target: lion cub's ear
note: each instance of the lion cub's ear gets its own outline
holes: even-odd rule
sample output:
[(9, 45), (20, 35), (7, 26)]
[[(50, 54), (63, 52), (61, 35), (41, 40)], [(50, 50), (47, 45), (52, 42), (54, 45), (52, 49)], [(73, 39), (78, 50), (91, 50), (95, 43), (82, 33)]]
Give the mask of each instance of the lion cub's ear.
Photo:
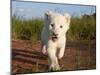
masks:
[(71, 16), (67, 13), (64, 14), (64, 15), (68, 24), (70, 24)]
[(45, 12), (45, 19), (48, 20), (49, 20), (50, 16), (54, 13), (52, 11), (49, 11)]

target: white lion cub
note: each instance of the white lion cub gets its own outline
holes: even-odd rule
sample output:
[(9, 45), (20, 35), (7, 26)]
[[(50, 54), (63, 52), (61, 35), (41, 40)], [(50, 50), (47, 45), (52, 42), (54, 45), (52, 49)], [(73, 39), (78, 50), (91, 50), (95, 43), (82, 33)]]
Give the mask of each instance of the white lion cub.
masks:
[(64, 54), (65, 47), (66, 41), (66, 32), (68, 31), (70, 23), (70, 18), (69, 14), (65, 13), (67, 14), (62, 15), (58, 13), (55, 13), (51, 11), (47, 11), (45, 14), (44, 26), (41, 34), (42, 49), (42, 51), (44, 55), (46, 51), (47, 52), (49, 59), (49, 69), (54, 71), (56, 70), (60, 70), (60, 65), (59, 67), (58, 59), (62, 58)]

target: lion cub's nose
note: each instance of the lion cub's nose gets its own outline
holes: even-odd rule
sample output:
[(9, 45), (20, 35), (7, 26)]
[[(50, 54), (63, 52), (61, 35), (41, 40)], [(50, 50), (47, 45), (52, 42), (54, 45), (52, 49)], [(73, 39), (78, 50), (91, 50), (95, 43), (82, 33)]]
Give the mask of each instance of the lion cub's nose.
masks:
[(55, 36), (57, 36), (59, 35), (53, 32), (54, 37)]

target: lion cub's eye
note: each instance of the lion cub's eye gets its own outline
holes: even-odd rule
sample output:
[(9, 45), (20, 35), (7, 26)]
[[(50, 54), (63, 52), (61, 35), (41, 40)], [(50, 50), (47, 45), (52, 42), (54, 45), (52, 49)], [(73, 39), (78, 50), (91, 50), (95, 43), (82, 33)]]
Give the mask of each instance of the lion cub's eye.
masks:
[(61, 24), (60, 28), (64, 27), (62, 26)]
[(54, 24), (51, 24), (52, 27), (54, 27)]

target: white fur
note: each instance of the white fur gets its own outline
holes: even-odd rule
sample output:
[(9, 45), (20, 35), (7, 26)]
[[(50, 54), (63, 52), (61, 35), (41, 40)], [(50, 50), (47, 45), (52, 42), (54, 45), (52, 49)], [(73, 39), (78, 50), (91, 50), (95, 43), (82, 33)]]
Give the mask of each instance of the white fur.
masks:
[[(45, 14), (45, 20), (43, 29), (41, 35), (42, 49), (43, 54), (45, 54), (46, 51), (48, 53), (49, 61), (49, 69), (55, 70), (59, 70), (60, 68), (58, 61), (58, 59), (62, 58), (64, 54), (65, 47), (66, 41), (66, 32), (68, 31), (70, 23), (70, 18), (69, 14), (66, 14), (62, 15), (58, 13), (55, 13), (51, 11), (47, 11)], [(52, 39), (53, 33), (58, 34), (57, 39), (56, 39), (53, 41)], [(53, 24), (53, 26), (50, 25)]]

